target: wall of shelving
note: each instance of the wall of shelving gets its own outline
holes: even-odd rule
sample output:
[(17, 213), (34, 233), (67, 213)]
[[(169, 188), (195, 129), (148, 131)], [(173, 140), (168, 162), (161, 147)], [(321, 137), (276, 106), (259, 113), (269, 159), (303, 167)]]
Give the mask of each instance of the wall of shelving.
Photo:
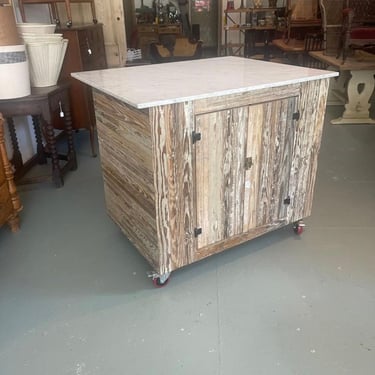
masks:
[(284, 18), (279, 17), (277, 9), (285, 9), (287, 2), (286, 0), (278, 0), (272, 4), (267, 0), (261, 0), (254, 2), (254, 0), (235, 0), (233, 3), (233, 9), (228, 9), (228, 2), (223, 0), (222, 5), (222, 12), (223, 16), (221, 21), (222, 25), (221, 38), (221, 55), (230, 54), (242, 56), (246, 56), (248, 52), (249, 43), (248, 39), (250, 30), (253, 33), (251, 37), (256, 39), (263, 32), (271, 36), (279, 26), (281, 22), (285, 22)]

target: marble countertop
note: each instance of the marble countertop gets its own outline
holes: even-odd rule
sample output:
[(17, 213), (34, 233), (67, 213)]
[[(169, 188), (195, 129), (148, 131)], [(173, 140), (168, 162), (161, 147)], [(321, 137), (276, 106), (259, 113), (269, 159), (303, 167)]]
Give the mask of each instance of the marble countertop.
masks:
[(139, 109), (168, 104), (239, 93), (303, 82), (337, 76), (338, 72), (319, 70), (237, 57), (230, 56), (160, 64), (155, 64), (132, 67), (115, 68), (102, 70), (72, 73), (73, 77), (103, 92)]

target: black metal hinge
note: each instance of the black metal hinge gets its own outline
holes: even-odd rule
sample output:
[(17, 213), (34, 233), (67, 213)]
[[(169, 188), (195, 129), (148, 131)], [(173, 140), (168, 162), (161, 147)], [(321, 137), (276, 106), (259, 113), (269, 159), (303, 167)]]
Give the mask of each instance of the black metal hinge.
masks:
[(193, 144), (196, 143), (196, 142), (201, 140), (201, 133), (193, 131), (192, 134), (192, 138)]
[(298, 121), (300, 118), (300, 111), (298, 110), (297, 112), (293, 113), (293, 117), (292, 115), (293, 120), (294, 120)]
[(197, 237), (202, 234), (202, 228), (195, 228), (194, 231), (194, 236)]

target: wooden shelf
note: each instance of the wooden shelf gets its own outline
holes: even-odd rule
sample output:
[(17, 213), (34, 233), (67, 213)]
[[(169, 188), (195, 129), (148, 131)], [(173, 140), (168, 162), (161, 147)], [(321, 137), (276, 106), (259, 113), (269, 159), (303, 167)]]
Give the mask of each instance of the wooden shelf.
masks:
[(283, 7), (273, 7), (271, 8), (267, 7), (263, 7), (261, 8), (246, 8), (228, 9), (224, 10), (224, 13), (244, 13), (263, 12), (269, 12), (278, 10), (282, 10), (285, 8)]
[[(260, 35), (255, 36), (256, 32), (262, 33), (263, 45), (265, 49), (264, 55), (268, 55), (266, 50), (269, 40), (272, 39), (274, 30), (278, 30), (277, 17), (277, 11), (281, 10), (285, 10), (285, 7), (262, 7), (260, 8), (251, 7), (247, 8), (228, 9), (224, 10), (225, 54), (231, 53), (230, 49), (236, 44), (231, 42), (235, 37), (234, 32), (238, 32), (238, 44), (246, 48), (237, 51), (237, 54), (248, 56), (255, 47), (256, 39), (259, 39)], [(262, 25), (259, 25), (261, 19)], [(232, 16), (237, 14), (237, 17)]]

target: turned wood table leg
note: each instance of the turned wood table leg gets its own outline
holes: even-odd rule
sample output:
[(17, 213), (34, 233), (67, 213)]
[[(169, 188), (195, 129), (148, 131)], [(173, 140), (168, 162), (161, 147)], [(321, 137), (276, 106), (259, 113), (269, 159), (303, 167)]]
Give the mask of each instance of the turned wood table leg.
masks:
[(14, 214), (9, 218), (7, 223), (11, 231), (14, 233), (18, 231), (20, 226), (20, 219), (18, 214)]
[(52, 123), (47, 121), (43, 120), (44, 122), (46, 138), (48, 148), (51, 156), (52, 166), (52, 181), (55, 183), (56, 187), (62, 187), (64, 183), (59, 163), (59, 159), (56, 146), (56, 140)]
[(95, 23), (95, 25), (98, 21), (96, 15), (95, 5), (94, 0), (91, 0), (90, 2), (92, 14), (93, 19), (93, 23)]
[(40, 126), (39, 116), (32, 116), (32, 120), (35, 137), (37, 149), (38, 160), (39, 164), (46, 164), (47, 160), (45, 154)]
[(70, 27), (72, 26), (72, 16), (71, 11), (70, 0), (65, 0), (65, 4), (68, 21), (67, 22), (67, 26)]
[(77, 168), (77, 163), (75, 150), (73, 140), (73, 134), (72, 119), (71, 115), (70, 108), (67, 104), (65, 107), (65, 129), (67, 134), (68, 144), (68, 153), (67, 157), (68, 161), (72, 161), (72, 165), (70, 169), (72, 170), (76, 170)]
[[(3, 169), (5, 176), (5, 182), (7, 185), (11, 201), (12, 207), (11, 215), (8, 217), (7, 222), (14, 233), (19, 229), (19, 219), (18, 212), (22, 210), (22, 205), (19, 197), (17, 193), (16, 187), (13, 179), (13, 175), (12, 168), (10, 164), (6, 153), (4, 137), (3, 118), (0, 112), (0, 160), (2, 161)], [(0, 202), (1, 207), (3, 202)]]
[(7, 117), (6, 119), (8, 126), (10, 136), (11, 140), (12, 150), (13, 148), (13, 154), (11, 159), (11, 163), (12, 163), (16, 171), (21, 169), (23, 166), (23, 162), (22, 155), (19, 149), (18, 139), (16, 134), (14, 122), (12, 117)]
[(19, 8), (21, 16), (22, 22), (26, 22), (25, 12), (24, 7), (23, 0), (19, 0), (18, 3), (19, 4)]
[(56, 3), (51, 3), (50, 6), (50, 10), (53, 22), (54, 22), (58, 25), (60, 25), (60, 20), (57, 5)]
[(330, 121), (333, 124), (361, 124), (365, 123), (370, 124), (375, 124), (375, 120), (370, 118), (369, 111), (371, 105), (369, 102), (371, 96), (374, 90), (375, 85), (374, 76), (375, 72), (372, 70), (351, 70), (351, 77), (348, 82), (347, 92), (348, 98), (342, 117)]

